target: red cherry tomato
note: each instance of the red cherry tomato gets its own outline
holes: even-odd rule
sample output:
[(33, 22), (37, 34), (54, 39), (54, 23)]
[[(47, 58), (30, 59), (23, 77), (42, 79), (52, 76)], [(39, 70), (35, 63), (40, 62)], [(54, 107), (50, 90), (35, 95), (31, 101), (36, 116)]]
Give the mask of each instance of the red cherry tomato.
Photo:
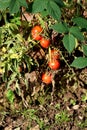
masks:
[(31, 34), (33, 39), (38, 41), (39, 40), (43, 37), (41, 36), (42, 28), (42, 27), (38, 25), (37, 25), (33, 27), (31, 31)]
[(43, 37), (40, 41), (40, 45), (44, 48), (48, 48), (51, 42), (50, 43), (50, 39), (47, 39)]
[(59, 59), (60, 57), (58, 50), (54, 49), (52, 49), (51, 52), (51, 58), (54, 59)]
[(50, 84), (52, 81), (52, 75), (49, 73), (44, 73), (42, 76), (42, 81), (47, 84)]
[(51, 62), (50, 60), (48, 64), (49, 66), (52, 70), (56, 70), (59, 69), (60, 65), (60, 62), (59, 61), (55, 59), (56, 60), (52, 59), (51, 58)]

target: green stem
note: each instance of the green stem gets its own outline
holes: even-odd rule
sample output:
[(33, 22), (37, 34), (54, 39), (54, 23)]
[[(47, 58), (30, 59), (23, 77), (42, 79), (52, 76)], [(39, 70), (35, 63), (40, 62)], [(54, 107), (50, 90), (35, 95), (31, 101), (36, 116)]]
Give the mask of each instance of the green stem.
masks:
[(6, 13), (3, 13), (3, 16), (5, 24), (7, 24), (7, 17)]
[(70, 71), (71, 70), (73, 75), (76, 75), (72, 68), (70, 66), (67, 62), (62, 53), (61, 54), (62, 58), (68, 67)]

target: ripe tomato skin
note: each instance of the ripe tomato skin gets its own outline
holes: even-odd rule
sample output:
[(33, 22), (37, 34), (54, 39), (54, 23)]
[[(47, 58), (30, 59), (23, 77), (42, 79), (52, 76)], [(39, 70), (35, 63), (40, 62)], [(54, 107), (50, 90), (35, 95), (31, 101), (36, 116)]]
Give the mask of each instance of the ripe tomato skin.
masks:
[(43, 37), (42, 38), (40, 41), (40, 45), (44, 48), (48, 48), (51, 42), (50, 43), (50, 39), (47, 39)]
[(50, 84), (52, 81), (52, 75), (48, 73), (44, 73), (42, 76), (42, 81), (47, 84)]
[(33, 27), (31, 31), (32, 38), (37, 41), (41, 39), (42, 38), (41, 34), (42, 30), (42, 27), (38, 25), (37, 25)]
[(49, 66), (52, 70), (56, 70), (59, 69), (60, 65), (60, 62), (59, 61), (55, 59), (56, 60), (52, 59), (51, 58), (51, 62), (50, 60), (48, 64)]
[(52, 49), (51, 52), (51, 59), (59, 59), (60, 57), (58, 50), (54, 49)]

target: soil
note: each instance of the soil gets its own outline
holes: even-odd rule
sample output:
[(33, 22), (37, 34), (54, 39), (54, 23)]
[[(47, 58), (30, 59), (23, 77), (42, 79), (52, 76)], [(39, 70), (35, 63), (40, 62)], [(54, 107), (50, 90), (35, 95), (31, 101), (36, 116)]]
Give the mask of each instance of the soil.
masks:
[[(67, 76), (68, 71), (67, 67), (65, 68), (63, 73), (63, 69), (61, 66), (61, 69), (56, 73), (54, 78), (55, 80), (55, 88), (53, 88), (53, 83), (50, 85), (46, 85), (39, 82), (38, 83), (38, 79), (34, 78), (31, 76), (36, 77), (37, 72), (33, 71), (30, 73), (26, 73), (26, 77), (30, 79), (30, 87), (33, 88), (31, 93), (27, 89), (26, 93), (23, 84), (22, 80), (21, 83), (21, 88), (24, 93), (21, 93), (21, 97), (16, 94), (15, 95), (15, 99), (14, 104), (10, 104), (8, 100), (7, 101), (6, 96), (5, 83), (1, 84), (0, 89), (0, 129), (5, 130), (29, 130), (27, 129), (34, 130), (83, 130), (87, 130), (87, 68), (80, 70), (75, 70), (77, 77), (72, 77), (72, 78)], [(47, 89), (48, 86), (48, 91)], [(29, 94), (31, 95), (30, 97)]]

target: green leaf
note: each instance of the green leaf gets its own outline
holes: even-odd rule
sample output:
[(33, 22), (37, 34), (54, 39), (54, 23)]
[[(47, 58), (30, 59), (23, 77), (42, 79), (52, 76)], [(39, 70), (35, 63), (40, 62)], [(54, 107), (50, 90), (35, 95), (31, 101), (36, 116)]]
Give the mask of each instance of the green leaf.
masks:
[(18, 0), (20, 5), (21, 6), (22, 6), (27, 8), (28, 6), (26, 0)]
[(7, 89), (9, 90), (7, 91), (6, 96), (11, 103), (13, 103), (15, 97), (13, 91), (11, 89)]
[(41, 12), (45, 9), (47, 8), (47, 4), (48, 0), (34, 0), (32, 7), (32, 13), (36, 13)]
[(8, 63), (5, 63), (4, 67), (5, 71), (3, 75), (3, 81), (7, 81), (8, 69)]
[(78, 18), (73, 18), (72, 21), (80, 27), (82, 28), (86, 28), (87, 30), (87, 20), (86, 19), (81, 17), (76, 17)]
[(52, 26), (51, 27), (52, 29), (59, 33), (67, 33), (68, 32), (68, 28), (69, 27), (65, 26), (65, 24), (61, 23), (56, 23)]
[(6, 88), (9, 88), (11, 84), (15, 81), (16, 81), (16, 78), (15, 78), (17, 75), (17, 73), (12, 73), (10, 77), (10, 79), (6, 84)]
[(47, 4), (47, 8), (48, 14), (52, 16), (54, 19), (59, 20), (60, 20), (61, 16), (61, 11), (58, 5), (54, 2), (50, 0)]
[(23, 57), (25, 61), (29, 72), (30, 72), (32, 63), (32, 60), (29, 56), (28, 57), (25, 53)]
[(82, 33), (78, 27), (71, 27), (69, 31), (69, 32), (79, 40), (83, 41), (84, 39), (84, 37)]
[(81, 69), (87, 67), (87, 58), (83, 57), (79, 57), (77, 58), (72, 62), (71, 66), (77, 68)]
[(60, 5), (58, 6), (60, 7), (64, 7), (65, 6), (62, 0), (52, 0), (56, 2), (56, 4)]
[(83, 53), (87, 56), (87, 45), (82, 45), (83, 49)]
[(22, 6), (27, 7), (27, 4), (25, 0), (11, 0), (9, 5), (9, 9), (11, 14), (14, 13), (18, 13), (20, 10), (21, 5)]
[(18, 0), (11, 0), (9, 5), (9, 9), (11, 14), (16, 13), (19, 11), (20, 7), (20, 5)]
[(0, 9), (1, 11), (6, 10), (6, 8), (10, 7), (9, 6), (9, 4), (11, 0), (0, 0)]
[(44, 17), (48, 15), (49, 15), (47, 11), (48, 10), (45, 10), (41, 12), (42, 17)]
[(67, 50), (70, 54), (74, 49), (76, 44), (76, 42), (75, 37), (73, 35), (69, 34), (68, 34), (64, 36), (63, 41), (64, 46)]
[[(15, 29), (17, 29), (18, 30), (18, 27), (19, 25), (21, 25), (20, 17), (14, 17), (11, 21), (11, 23), (15, 24)], [(18, 25), (18, 26), (17, 25)]]

